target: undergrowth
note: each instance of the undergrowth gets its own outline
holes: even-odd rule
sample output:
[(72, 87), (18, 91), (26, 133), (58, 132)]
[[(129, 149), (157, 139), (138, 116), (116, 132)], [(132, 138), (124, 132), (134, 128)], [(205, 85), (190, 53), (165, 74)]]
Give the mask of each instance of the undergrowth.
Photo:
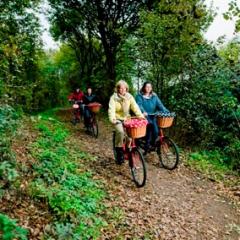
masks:
[(219, 151), (214, 150), (216, 151), (203, 151), (190, 153), (187, 159), (187, 164), (208, 177), (209, 178), (215, 181), (221, 181), (227, 185), (234, 185), (239, 175), (238, 171), (233, 171), (230, 166), (228, 166), (225, 162), (225, 156)]
[(10, 240), (14, 239), (23, 240), (27, 240), (27, 234), (29, 232), (25, 229), (21, 227), (17, 226), (17, 224), (16, 220), (10, 219), (7, 215), (1, 214), (0, 215), (0, 239), (5, 240)]
[[(10, 106), (6, 104), (3, 105), (0, 105), (0, 137), (1, 135), (0, 142), (0, 198), (2, 198), (7, 190), (14, 188), (14, 184), (17, 180), (19, 176), (19, 173), (17, 169), (17, 165), (15, 155), (11, 149), (12, 140), (15, 136), (16, 130), (18, 125), (18, 121), (21, 115)], [(27, 239), (27, 235), (28, 231), (25, 229), (17, 225), (17, 221), (10, 218), (6, 215), (0, 212), (0, 239), (6, 240), (10, 240), (14, 239), (23, 240)]]
[(78, 150), (74, 144), (68, 140), (69, 133), (62, 124), (53, 118), (49, 118), (49, 114), (39, 117), (35, 125), (36, 128), (40, 133), (39, 139), (31, 145), (31, 153), (34, 158), (38, 160), (34, 167), (35, 173), (35, 177), (30, 185), (28, 190), (31, 197), (41, 200), (46, 201), (50, 209), (55, 214), (54, 222), (46, 227), (45, 232), (44, 239), (84, 239), (97, 239), (100, 235), (101, 231), (107, 224), (101, 216), (104, 206), (102, 201), (106, 195), (100, 182), (94, 181), (92, 178), (93, 173), (84, 168), (84, 161), (93, 161), (94, 157)]

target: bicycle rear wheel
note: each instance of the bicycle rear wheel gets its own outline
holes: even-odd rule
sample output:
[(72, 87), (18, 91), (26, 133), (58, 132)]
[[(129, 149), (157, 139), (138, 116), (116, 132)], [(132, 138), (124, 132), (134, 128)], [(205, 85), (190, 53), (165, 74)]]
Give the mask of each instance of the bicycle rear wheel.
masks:
[(131, 171), (131, 175), (132, 173), (133, 180), (137, 187), (142, 187), (145, 185), (147, 176), (146, 164), (144, 158), (142, 154), (138, 149), (139, 148), (133, 148), (131, 152), (129, 154), (129, 164)]
[(174, 141), (167, 137), (165, 137), (161, 140), (163, 141), (161, 143), (160, 140), (156, 143), (157, 148), (157, 152), (159, 157), (160, 162), (165, 169), (172, 170), (176, 168), (179, 162), (179, 152), (177, 146), (174, 142)]

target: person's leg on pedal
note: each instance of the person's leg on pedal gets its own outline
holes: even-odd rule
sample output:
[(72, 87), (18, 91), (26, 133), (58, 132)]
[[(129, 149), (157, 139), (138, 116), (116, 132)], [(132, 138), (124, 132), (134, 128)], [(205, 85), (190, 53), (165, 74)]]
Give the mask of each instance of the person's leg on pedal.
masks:
[(153, 132), (153, 118), (151, 116), (147, 116), (148, 123), (147, 128), (145, 140), (146, 140), (145, 143), (144, 154), (145, 156), (150, 149), (151, 143)]
[(118, 164), (122, 164), (124, 162), (124, 158), (123, 145), (125, 134), (123, 127), (123, 124), (121, 123), (117, 124), (115, 124), (116, 135), (115, 142), (117, 157), (117, 162)]
[(147, 127), (147, 129), (145, 139), (144, 154), (145, 155), (146, 155), (149, 149), (151, 140), (152, 132), (152, 124), (148, 124)]
[(87, 129), (89, 128), (91, 115), (90, 111), (86, 106), (84, 109), (84, 124)]
[(152, 133), (153, 133), (152, 140), (153, 142), (152, 141), (152, 146), (155, 146), (155, 144), (159, 134), (159, 130), (157, 122), (157, 120), (158, 119), (154, 118), (152, 124), (153, 122), (153, 129)]

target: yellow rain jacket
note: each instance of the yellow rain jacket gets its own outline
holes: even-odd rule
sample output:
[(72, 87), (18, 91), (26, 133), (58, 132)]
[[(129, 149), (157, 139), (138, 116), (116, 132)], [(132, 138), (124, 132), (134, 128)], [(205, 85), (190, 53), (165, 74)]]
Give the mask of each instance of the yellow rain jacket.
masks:
[(121, 120), (125, 120), (129, 117), (131, 117), (130, 112), (131, 109), (137, 117), (144, 117), (141, 111), (134, 98), (130, 93), (126, 93), (125, 96), (120, 95), (116, 93), (114, 93), (111, 97), (109, 103), (108, 115), (109, 117), (110, 122), (113, 122), (113, 120), (117, 120), (117, 119)]

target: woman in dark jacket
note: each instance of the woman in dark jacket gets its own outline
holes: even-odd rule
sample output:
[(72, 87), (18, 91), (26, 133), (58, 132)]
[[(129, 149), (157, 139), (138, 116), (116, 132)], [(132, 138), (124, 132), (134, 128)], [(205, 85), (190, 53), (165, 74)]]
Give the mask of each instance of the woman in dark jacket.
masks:
[[(168, 109), (166, 109), (156, 93), (153, 92), (152, 88), (152, 84), (149, 82), (145, 82), (141, 90), (137, 96), (136, 97), (136, 101), (145, 117), (147, 118), (149, 124), (148, 125), (147, 129), (146, 138), (145, 153), (147, 152), (151, 143), (154, 144), (158, 136), (158, 131), (159, 133), (157, 122), (157, 120), (154, 114), (159, 111), (169, 113)], [(152, 140), (153, 142), (150, 141)]]
[(96, 94), (95, 96), (92, 92), (92, 88), (88, 86), (86, 94), (84, 94), (83, 101), (84, 105), (85, 103), (84, 112), (84, 123), (85, 127), (88, 127), (90, 118), (91, 118), (91, 113), (89, 109), (86, 105), (88, 105), (90, 103), (96, 102)]

